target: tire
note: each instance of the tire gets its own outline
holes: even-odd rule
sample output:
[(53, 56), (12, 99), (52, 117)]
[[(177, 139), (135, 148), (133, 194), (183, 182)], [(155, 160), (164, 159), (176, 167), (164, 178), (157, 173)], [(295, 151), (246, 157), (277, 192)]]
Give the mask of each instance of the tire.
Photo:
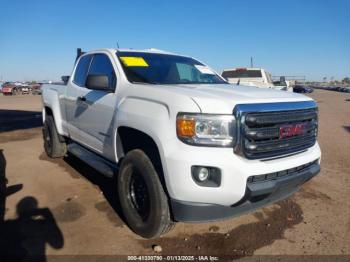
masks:
[(154, 238), (166, 233), (171, 229), (172, 229), (175, 223), (171, 219), (169, 208), (167, 195), (165, 193), (156, 170), (148, 156), (141, 150), (136, 149), (129, 152), (122, 161), (118, 176), (117, 177), (117, 185), (120, 204), (127, 224), (135, 233), (145, 238)]
[(46, 121), (45, 119), (43, 130), (44, 148), (47, 155), (51, 158), (56, 158), (63, 157), (66, 153), (67, 152), (66, 145), (65, 143), (60, 141), (59, 135), (56, 128), (53, 117), (51, 116), (46, 116)]

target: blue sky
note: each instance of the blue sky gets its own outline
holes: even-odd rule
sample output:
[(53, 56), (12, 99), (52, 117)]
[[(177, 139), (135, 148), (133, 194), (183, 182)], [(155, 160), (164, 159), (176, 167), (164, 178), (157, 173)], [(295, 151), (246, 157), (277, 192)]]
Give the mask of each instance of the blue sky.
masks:
[(223, 69), (239, 66), (250, 66), (250, 56), (254, 56), (254, 65), (268, 69), (274, 75), (305, 75), (308, 80), (318, 80), (325, 76), (339, 79), (350, 75), (350, 0), (323, 0), (255, 1), (229, 0), (207, 1), (203, 0), (155, 1), (151, 0), (145, 1), (77, 1), (60, 0), (52, 1), (37, 1), (0, 0), (0, 79), (7, 80), (28, 80), (59, 79), (61, 75), (70, 74), (75, 57), (76, 48), (81, 47), (85, 50), (107, 47), (116, 47), (117, 41), (122, 48), (157, 48), (192, 56), (208, 64), (219, 72)]

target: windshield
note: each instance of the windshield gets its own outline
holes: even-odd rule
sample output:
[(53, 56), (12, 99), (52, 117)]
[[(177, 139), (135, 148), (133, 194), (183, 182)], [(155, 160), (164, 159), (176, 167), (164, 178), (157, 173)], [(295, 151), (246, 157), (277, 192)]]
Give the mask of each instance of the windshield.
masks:
[(174, 55), (142, 52), (132, 52), (118, 51), (117, 55), (120, 61), (124, 71), (129, 81), (135, 83), (164, 84), (226, 84), (226, 82), (209, 68), (201, 63), (191, 58)]

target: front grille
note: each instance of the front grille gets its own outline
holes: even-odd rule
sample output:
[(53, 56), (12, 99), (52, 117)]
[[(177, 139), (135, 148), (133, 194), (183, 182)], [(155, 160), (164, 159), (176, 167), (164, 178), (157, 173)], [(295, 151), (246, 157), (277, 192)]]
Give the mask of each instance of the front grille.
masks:
[(247, 179), (248, 184), (265, 182), (267, 181), (274, 180), (278, 179), (282, 177), (295, 175), (296, 174), (309, 168), (313, 165), (318, 163), (319, 160), (318, 159), (316, 160), (300, 166), (277, 172), (270, 173), (261, 175), (251, 176)]
[[(269, 158), (293, 153), (307, 149), (315, 144), (317, 135), (317, 108), (310, 109), (269, 112), (261, 112), (257, 113), (253, 112), (246, 113), (242, 122), (241, 131), (242, 134), (241, 139), (242, 153), (249, 159), (258, 159)], [(287, 128), (295, 133), (288, 133), (288, 136), (280, 133)]]

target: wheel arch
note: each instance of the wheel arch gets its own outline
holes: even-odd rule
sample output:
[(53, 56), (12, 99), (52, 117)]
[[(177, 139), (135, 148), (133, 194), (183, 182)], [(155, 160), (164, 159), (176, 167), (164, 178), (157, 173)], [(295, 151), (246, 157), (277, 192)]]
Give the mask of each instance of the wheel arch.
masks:
[(57, 130), (60, 142), (65, 142), (65, 139), (63, 135), (62, 134), (62, 130), (59, 130), (59, 126), (60, 127), (57, 122), (57, 118), (56, 118), (53, 110), (49, 106), (45, 105), (44, 104), (42, 116), (43, 120), (43, 124), (44, 123), (47, 117), (47, 116), (51, 116), (53, 118), (56, 129)]
[[(142, 149), (146, 151), (144, 152), (149, 154), (154, 153), (156, 157), (160, 157), (159, 147), (153, 138), (148, 134), (136, 128), (128, 126), (119, 126), (117, 132), (117, 146), (116, 144), (119, 162), (128, 152), (134, 149)], [(153, 156), (149, 156), (150, 158)]]
[(46, 115), (50, 115), (53, 116), (58, 134), (62, 135), (66, 135), (64, 131), (62, 126), (62, 122), (63, 118), (62, 119), (61, 105), (59, 99), (59, 95), (57, 90), (45, 88), (43, 94), (42, 98), (43, 100), (43, 107), (44, 105), (43, 112), (43, 123), (45, 120)]
[(119, 126), (117, 132), (116, 143), (116, 147), (118, 158), (118, 163), (120, 163), (126, 154), (130, 151), (135, 149), (139, 149), (145, 152), (145, 154), (149, 157), (157, 172), (166, 194), (168, 194), (164, 172), (164, 163), (162, 159), (161, 154), (163, 153), (158, 141), (148, 134), (136, 128), (128, 126)]

